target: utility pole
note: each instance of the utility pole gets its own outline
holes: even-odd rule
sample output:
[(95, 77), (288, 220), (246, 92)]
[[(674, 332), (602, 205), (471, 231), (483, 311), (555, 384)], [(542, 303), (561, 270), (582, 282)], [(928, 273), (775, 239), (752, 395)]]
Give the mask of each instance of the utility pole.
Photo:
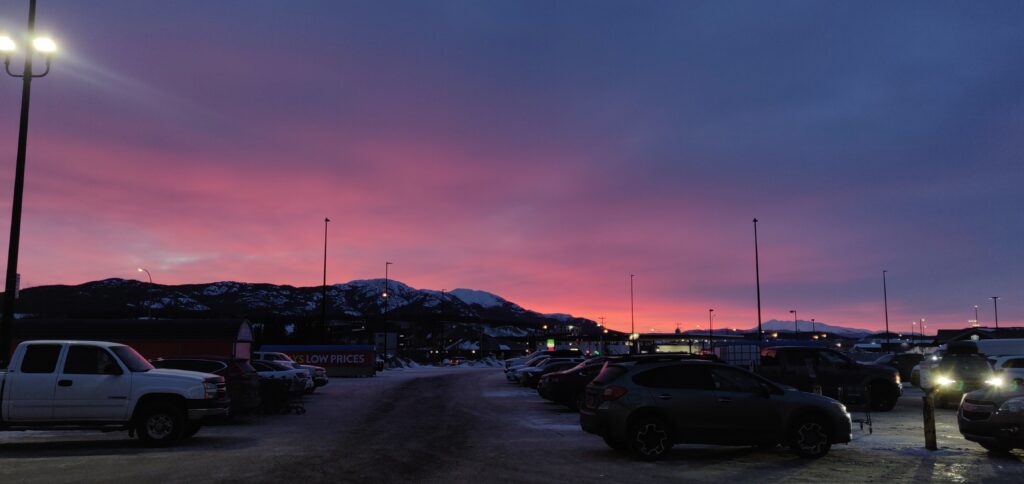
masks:
[(388, 343), (388, 333), (387, 318), (389, 307), (389, 266), (393, 264), (392, 262), (386, 262), (385, 267), (385, 279), (384, 290), (382, 295), (384, 300), (384, 309), (382, 315), (382, 321), (384, 328), (384, 343), (383, 341), (384, 356), (385, 364), (387, 359)]
[(632, 352), (635, 354), (639, 353), (638, 342), (638, 338), (636, 338), (635, 327), (634, 302), (634, 286), (633, 281), (635, 277), (635, 274), (630, 274), (630, 298), (631, 320), (631, 332), (630, 337), (634, 342), (632, 346)]
[(756, 286), (757, 302), (758, 324), (758, 332), (759, 344), (763, 343), (764, 339), (762, 327), (761, 298), (759, 276), (759, 258), (758, 249), (757, 226), (758, 219), (753, 218), (754, 231), (755, 259), (755, 270)]
[(797, 310), (790, 310), (789, 312), (793, 314), (794, 316), (794, 327), (795, 331), (794, 335), (794, 339), (798, 339), (799, 332), (798, 325), (797, 314)]
[(709, 350), (713, 351), (713, 315), (714, 309), (709, 309)]
[(327, 320), (327, 309), (328, 305), (327, 298), (327, 287), (326, 283), (327, 267), (328, 224), (331, 220), (328, 218), (324, 218), (324, 246), (323, 269), (322, 294), (322, 313), (320, 329), (320, 344), (326, 344)]

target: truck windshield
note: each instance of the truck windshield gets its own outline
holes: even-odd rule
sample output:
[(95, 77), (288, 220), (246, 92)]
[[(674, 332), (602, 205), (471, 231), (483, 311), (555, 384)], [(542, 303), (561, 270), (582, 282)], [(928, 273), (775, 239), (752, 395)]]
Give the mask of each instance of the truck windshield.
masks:
[(136, 352), (133, 348), (126, 346), (115, 346), (110, 348), (131, 372), (145, 372), (155, 368), (147, 360)]

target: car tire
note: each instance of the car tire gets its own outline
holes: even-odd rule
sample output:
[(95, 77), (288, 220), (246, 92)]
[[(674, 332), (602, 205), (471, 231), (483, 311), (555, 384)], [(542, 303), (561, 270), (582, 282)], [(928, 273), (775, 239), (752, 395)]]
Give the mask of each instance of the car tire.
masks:
[(830, 433), (827, 426), (823, 420), (817, 417), (811, 416), (798, 418), (791, 427), (790, 434), (790, 446), (801, 458), (820, 458), (827, 454), (830, 449), (831, 445)]
[(663, 420), (653, 417), (641, 417), (631, 424), (628, 430), (626, 444), (631, 454), (639, 460), (650, 461), (658, 460), (667, 455), (673, 445), (670, 428)]
[(898, 399), (897, 390), (893, 387), (885, 383), (875, 383), (869, 387), (871, 406), (873, 411), (890, 411), (896, 406)]
[(185, 419), (180, 408), (169, 403), (154, 403), (147, 405), (139, 412), (136, 425), (136, 430), (140, 439), (145, 445), (155, 447), (170, 445), (181, 438), (185, 431)]
[(1011, 445), (1004, 444), (1004, 443), (993, 442), (991, 443), (979, 443), (982, 447), (986, 449), (989, 453), (996, 454), (1006, 454), (1015, 448)]

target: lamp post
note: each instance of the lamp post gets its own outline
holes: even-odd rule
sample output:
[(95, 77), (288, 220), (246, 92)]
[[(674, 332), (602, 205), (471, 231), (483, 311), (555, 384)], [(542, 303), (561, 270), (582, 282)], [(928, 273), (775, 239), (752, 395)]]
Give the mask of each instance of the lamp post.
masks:
[(384, 306), (382, 317), (382, 321), (384, 328), (383, 356), (386, 363), (388, 346), (388, 338), (387, 315), (389, 308), (389, 303), (388, 299), (389, 295), (389, 266), (393, 264), (392, 262), (385, 262), (385, 280), (384, 289), (382, 295)]
[(979, 309), (979, 305), (974, 305), (975, 319), (975, 324), (976, 326), (980, 326), (980, 322), (978, 314)]
[(761, 299), (759, 279), (759, 258), (758, 249), (757, 226), (758, 218), (753, 218), (754, 234), (755, 256), (755, 270), (756, 288), (757, 302), (758, 324), (758, 331), (759, 343), (764, 341), (764, 337), (762, 328)]
[[(139, 272), (143, 272), (146, 273), (150, 286), (154, 285), (153, 284), (153, 281), (150, 273), (147, 269), (140, 267), (136, 270)], [(152, 319), (152, 309), (151, 305), (147, 305), (147, 309), (148, 317)]]
[(790, 310), (789, 312), (793, 314), (794, 316), (794, 328), (795, 330), (794, 339), (798, 339), (798, 335), (799, 333), (797, 315), (797, 310)]
[(999, 327), (998, 324), (998, 304), (997, 302), (999, 298), (998, 296), (993, 296), (989, 298), (993, 300), (994, 308), (994, 315), (995, 327), (997, 331)]
[(882, 270), (883, 280), (883, 299), (884, 311), (886, 330), (886, 340), (887, 344), (891, 344), (890, 338), (889, 325), (888, 313), (887, 308), (887, 295), (886, 276), (887, 270)]
[(812, 334), (816, 334), (816, 330), (815, 319), (813, 318), (811, 318), (812, 328)]
[(326, 283), (327, 261), (328, 226), (330, 219), (325, 217), (324, 222), (324, 246), (323, 269), (322, 294), (322, 309), (321, 320), (320, 341), (321, 345), (325, 343), (327, 328), (326, 323), (328, 302), (327, 304), (327, 287)]
[(632, 336), (636, 334), (635, 331), (635, 325), (634, 302), (634, 285), (633, 283), (635, 276), (634, 274), (630, 274), (630, 299), (631, 321), (631, 337), (633, 337), (633, 344), (631, 350), (633, 354), (639, 353), (638, 348), (638, 338)]
[(709, 309), (709, 350), (713, 350), (713, 315), (714, 309)]
[[(13, 197), (5, 289), (2, 316), (0, 323), (0, 362), (6, 363), (11, 345), (11, 326), (13, 322), (18, 278), (17, 269), (20, 239), (22, 204), (23, 199), (31, 83), (33, 79), (43, 77), (49, 73), (51, 59), (56, 50), (56, 44), (49, 38), (34, 37), (34, 30), (36, 6), (36, 0), (30, 0), (27, 35), (32, 41), (32, 48), (26, 52), (23, 70), (19, 73), (12, 72), (10, 65), (11, 55), (17, 48), (16, 44), (9, 36), (0, 36), (0, 54), (3, 58), (5, 71), (11, 76), (22, 79), (22, 90), (20, 120)], [(42, 73), (37, 74), (33, 71), (32, 62), (34, 53), (38, 53), (44, 57), (46, 67)]]

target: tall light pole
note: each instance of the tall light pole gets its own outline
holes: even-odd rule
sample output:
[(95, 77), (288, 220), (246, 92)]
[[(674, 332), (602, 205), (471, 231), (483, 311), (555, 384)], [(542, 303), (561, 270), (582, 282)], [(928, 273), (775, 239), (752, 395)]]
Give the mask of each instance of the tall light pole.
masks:
[(394, 264), (391, 262), (386, 261), (385, 266), (385, 280), (384, 289), (382, 295), (384, 302), (384, 309), (382, 313), (382, 321), (384, 328), (383, 356), (386, 363), (387, 358), (388, 340), (387, 314), (389, 309), (389, 266)]
[(889, 331), (889, 321), (887, 307), (887, 295), (886, 276), (887, 270), (882, 270), (883, 280), (883, 300), (885, 321), (886, 333), (886, 341), (887, 345), (891, 345), (891, 335)]
[(812, 328), (812, 335), (816, 333), (815, 319), (813, 318), (811, 318)]
[(631, 321), (631, 331), (630, 338), (634, 340), (632, 351), (634, 353), (639, 353), (638, 348), (638, 338), (636, 338), (635, 327), (634, 302), (634, 285), (633, 283), (635, 276), (634, 274), (630, 274), (630, 299)]
[[(32, 41), (32, 48), (26, 52), (23, 70), (19, 73), (12, 72), (10, 68), (11, 55), (17, 48), (16, 44), (9, 36), (0, 36), (0, 54), (3, 58), (5, 70), (10, 76), (22, 79), (22, 90), (20, 120), (13, 197), (5, 289), (2, 316), (0, 323), (0, 366), (5, 366), (11, 346), (12, 338), (12, 328), (18, 281), (17, 265), (18, 263), (25, 170), (31, 83), (32, 79), (43, 77), (49, 73), (52, 55), (56, 52), (56, 45), (50, 38), (34, 38), (34, 30), (36, 7), (36, 0), (30, 0), (27, 35)], [(32, 63), (34, 52), (42, 55), (46, 64), (45, 70), (38, 74), (34, 73)]]
[(793, 314), (794, 316), (794, 326), (795, 332), (794, 339), (798, 339), (798, 335), (799, 333), (797, 315), (797, 310), (790, 310), (789, 312)]
[(757, 225), (758, 219), (754, 217), (753, 221), (754, 231), (755, 265), (756, 292), (757, 298), (758, 330), (759, 344), (763, 343), (764, 339), (762, 327), (761, 300), (759, 277), (759, 257), (758, 248)]
[[(153, 282), (152, 277), (150, 273), (147, 269), (140, 267), (136, 270), (139, 272), (143, 272), (147, 275), (149, 283), (151, 287), (153, 286)], [(151, 305), (147, 305), (147, 309), (148, 317), (152, 319), (152, 309)]]
[(978, 314), (979, 309), (979, 305), (974, 305), (975, 319), (975, 325), (980, 327), (980, 322)]
[(714, 309), (709, 309), (709, 349), (713, 351), (713, 315)]
[(998, 324), (998, 304), (997, 302), (999, 298), (999, 296), (993, 296), (989, 298), (993, 300), (994, 308), (994, 315), (995, 327), (997, 331), (999, 327)]
[(323, 269), (322, 294), (322, 309), (320, 335), (320, 343), (324, 344), (326, 339), (327, 325), (327, 309), (328, 305), (327, 298), (327, 287), (326, 283), (327, 267), (328, 226), (330, 219), (325, 217), (324, 222), (324, 246)]

